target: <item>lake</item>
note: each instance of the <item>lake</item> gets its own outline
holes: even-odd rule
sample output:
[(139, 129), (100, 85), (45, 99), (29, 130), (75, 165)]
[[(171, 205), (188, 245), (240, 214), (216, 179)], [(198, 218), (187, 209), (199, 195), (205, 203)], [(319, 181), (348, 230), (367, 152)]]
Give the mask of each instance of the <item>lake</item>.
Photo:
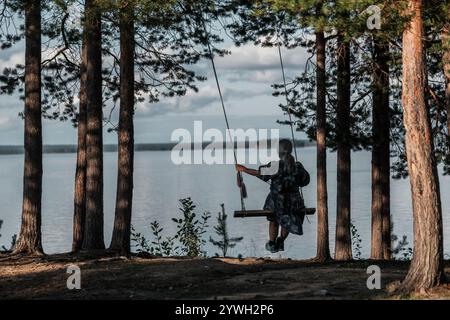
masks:
[[(316, 216), (310, 216), (310, 223), (305, 220), (303, 236), (289, 236), (285, 246), (285, 252), (271, 255), (264, 250), (264, 245), (267, 239), (267, 221), (263, 218), (236, 219), (232, 217), (233, 211), (239, 209), (240, 203), (234, 167), (230, 165), (188, 165), (176, 166), (171, 161), (170, 152), (149, 151), (151, 152), (137, 152), (135, 156), (135, 184), (132, 222), (136, 230), (151, 238), (150, 223), (156, 219), (164, 228), (164, 233), (171, 236), (176, 228), (170, 218), (180, 216), (178, 199), (191, 197), (197, 206), (198, 212), (209, 211), (213, 214), (210, 225), (215, 224), (217, 213), (220, 209), (220, 204), (224, 203), (228, 214), (230, 236), (243, 236), (244, 240), (229, 252), (229, 255), (286, 257), (301, 259), (309, 258), (315, 256), (316, 228)], [(71, 249), (73, 201), (73, 194), (76, 154), (44, 154), (44, 162), (42, 220), (43, 244), (46, 253), (67, 252)], [(8, 244), (12, 235), (19, 232), (21, 211), (23, 155), (5, 155), (0, 157), (0, 175), (1, 179), (0, 198), (2, 208), (0, 216), (4, 223), (1, 233), (0, 244)], [(362, 256), (367, 258), (370, 252), (371, 196), (371, 179), (370, 168), (371, 156), (369, 152), (352, 153), (352, 219), (362, 239)], [(409, 180), (391, 180), (391, 209), (394, 225), (394, 233), (399, 236), (406, 235), (412, 244), (412, 217)], [(114, 214), (117, 157), (116, 153), (104, 153), (105, 181), (105, 241), (108, 246), (111, 237)], [(315, 165), (315, 147), (298, 149), (299, 159), (312, 176), (311, 183), (303, 190), (307, 206), (314, 207), (316, 202)], [(330, 236), (332, 252), (334, 247), (336, 180), (336, 153), (328, 153), (328, 175)], [(253, 177), (246, 176), (245, 181), (249, 195), (246, 205), (248, 209), (257, 209), (262, 207), (268, 191), (268, 185)], [(445, 236), (450, 232), (450, 199), (442, 195)], [(441, 176), (441, 189), (444, 193), (450, 186), (450, 178)], [(450, 253), (450, 239), (445, 237), (444, 242), (445, 252)], [(210, 256), (218, 251), (209, 244), (205, 247)], [(210, 226), (206, 239), (214, 233)]]

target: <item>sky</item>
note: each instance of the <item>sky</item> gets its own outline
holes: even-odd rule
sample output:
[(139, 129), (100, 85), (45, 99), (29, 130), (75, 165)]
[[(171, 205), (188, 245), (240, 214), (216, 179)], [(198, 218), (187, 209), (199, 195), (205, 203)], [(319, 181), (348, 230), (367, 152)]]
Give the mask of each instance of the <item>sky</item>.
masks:
[[(229, 41), (225, 41), (222, 46), (232, 53), (224, 57), (216, 57), (216, 64), (228, 114), (229, 114), (231, 128), (268, 128), (280, 128), (280, 137), (289, 137), (289, 129), (285, 126), (276, 124), (276, 120), (286, 120), (286, 117), (278, 106), (282, 98), (273, 97), (271, 84), (282, 82), (282, 76), (277, 48), (262, 48), (250, 44), (236, 47)], [(136, 106), (135, 125), (136, 143), (151, 143), (170, 142), (172, 131), (181, 127), (193, 131), (193, 121), (202, 120), (205, 128), (217, 128), (223, 131), (225, 124), (218, 94), (210, 62), (204, 59), (195, 68), (199, 73), (207, 76), (208, 80), (198, 84), (199, 92), (189, 92), (183, 97), (164, 99), (156, 103), (141, 103)], [(23, 102), (15, 95), (11, 96), (1, 95), (0, 100), (0, 145), (23, 145), (23, 121), (18, 115), (23, 109)], [(76, 131), (70, 122), (61, 122), (54, 120), (43, 120), (43, 144), (76, 144)], [(288, 81), (303, 71), (307, 56), (306, 51), (302, 48), (288, 50), (283, 48), (283, 57)], [(0, 52), (0, 70), (24, 62), (24, 54), (23, 45), (19, 45)], [(105, 127), (104, 139), (105, 143), (116, 143), (117, 137), (115, 133), (108, 133)], [(304, 134), (298, 132), (296, 139), (305, 138)], [(112, 119), (117, 121), (118, 113), (114, 113)]]

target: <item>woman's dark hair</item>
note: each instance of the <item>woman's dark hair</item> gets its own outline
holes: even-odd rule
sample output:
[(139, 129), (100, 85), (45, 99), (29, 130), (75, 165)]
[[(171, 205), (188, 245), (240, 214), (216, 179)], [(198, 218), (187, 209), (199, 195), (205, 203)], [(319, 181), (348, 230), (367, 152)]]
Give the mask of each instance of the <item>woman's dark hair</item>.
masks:
[(279, 155), (280, 159), (284, 161), (285, 165), (286, 165), (287, 171), (289, 174), (293, 174), (295, 172), (296, 168), (296, 162), (293, 156), (292, 155), (293, 146), (290, 140), (286, 139), (280, 139), (279, 142)]

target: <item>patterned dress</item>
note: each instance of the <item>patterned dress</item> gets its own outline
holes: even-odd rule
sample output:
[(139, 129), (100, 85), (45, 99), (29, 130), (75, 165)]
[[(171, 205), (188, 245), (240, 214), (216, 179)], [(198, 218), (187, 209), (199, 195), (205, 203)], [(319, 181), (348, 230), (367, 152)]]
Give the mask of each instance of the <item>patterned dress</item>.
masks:
[[(303, 234), (302, 226), (304, 218), (304, 213), (302, 209), (305, 208), (304, 201), (299, 191), (299, 187), (303, 187), (309, 184), (310, 180), (310, 176), (301, 163), (297, 161), (295, 172), (290, 174), (284, 161), (280, 160), (261, 167), (259, 168), (260, 174), (258, 177), (264, 181), (271, 181), (270, 188), (270, 192), (265, 201), (264, 210), (269, 210), (274, 212), (274, 216), (267, 219), (270, 221), (276, 220), (280, 225), (291, 233), (299, 235)], [(278, 172), (270, 174), (267, 169), (278, 164)]]

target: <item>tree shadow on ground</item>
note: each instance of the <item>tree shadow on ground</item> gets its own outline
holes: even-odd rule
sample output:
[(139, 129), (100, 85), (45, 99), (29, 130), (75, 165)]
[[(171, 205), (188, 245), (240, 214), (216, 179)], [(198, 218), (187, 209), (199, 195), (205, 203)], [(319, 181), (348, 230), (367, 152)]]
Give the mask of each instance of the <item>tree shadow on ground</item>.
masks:
[[(381, 269), (381, 283), (383, 289), (391, 282), (403, 280), (410, 263), (401, 261), (382, 262), (366, 260), (346, 262), (333, 262), (319, 263), (311, 261), (275, 260), (260, 258), (237, 259), (233, 258), (157, 258), (147, 259), (137, 258), (129, 259), (111, 256), (96, 257), (79, 255), (60, 254), (40, 257), (0, 257), (0, 299), (152, 299), (156, 300), (173, 299), (369, 299), (385, 295), (385, 290), (368, 290), (366, 283), (369, 276), (366, 271), (369, 265), (378, 264)], [(67, 267), (72, 264), (79, 266), (81, 270), (81, 290), (68, 290), (66, 282), (70, 274), (66, 273)]]

